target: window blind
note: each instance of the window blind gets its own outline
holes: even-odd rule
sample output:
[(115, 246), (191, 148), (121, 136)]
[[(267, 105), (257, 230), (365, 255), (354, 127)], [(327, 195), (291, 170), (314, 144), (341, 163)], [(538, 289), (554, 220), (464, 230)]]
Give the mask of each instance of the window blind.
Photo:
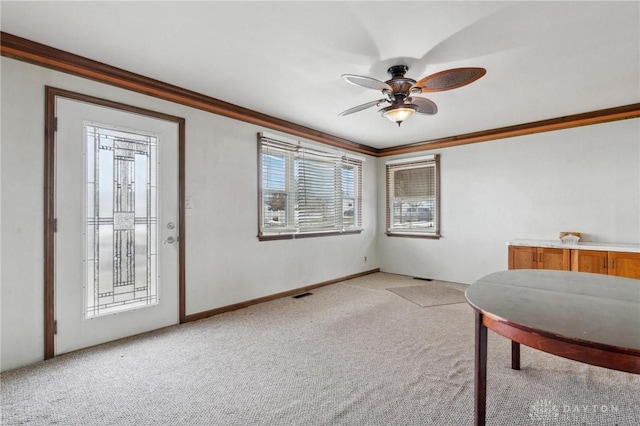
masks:
[(260, 161), (260, 195), (259, 200), (260, 236), (306, 234), (349, 231), (361, 229), (361, 203), (362, 161), (337, 154), (274, 139), (259, 135)]
[(429, 156), (408, 160), (388, 162), (386, 166), (387, 200), (387, 233), (392, 234), (425, 235), (439, 235), (439, 156)]

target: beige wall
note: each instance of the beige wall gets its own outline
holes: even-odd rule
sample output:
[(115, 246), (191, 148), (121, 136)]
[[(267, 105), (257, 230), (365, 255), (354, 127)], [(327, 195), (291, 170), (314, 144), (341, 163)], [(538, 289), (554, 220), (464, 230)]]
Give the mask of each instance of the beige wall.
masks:
[(357, 235), (264, 242), (257, 241), (257, 174), (256, 133), (266, 129), (2, 57), (1, 94), (1, 270), (1, 370), (8, 370), (43, 359), (43, 309), (42, 236), (44, 85), (53, 86), (180, 116), (186, 118), (186, 192), (193, 206), (186, 211), (187, 267), (187, 315), (376, 268), (395, 273), (470, 283), (488, 273), (507, 268), (507, 241), (516, 238), (556, 238), (559, 230), (578, 230), (594, 241), (640, 243), (640, 120), (635, 119), (439, 150), (442, 170), (442, 239), (436, 240), (385, 237), (384, 162), (392, 158), (368, 158), (364, 165), (364, 233)]
[(2, 57), (2, 107), (1, 188), (2, 192), (1, 325), (1, 367), (3, 371), (41, 360), (43, 356), (43, 183), (44, 86), (48, 85), (117, 101), (186, 118), (186, 193), (191, 199), (192, 208), (186, 211), (186, 314), (192, 314), (377, 268), (379, 264), (376, 236), (377, 160), (369, 156), (363, 167), (363, 217), (365, 232), (355, 235), (261, 242), (257, 241), (257, 132), (267, 129), (38, 67)]
[[(507, 241), (518, 238), (557, 239), (560, 231), (581, 231), (586, 241), (640, 243), (640, 119), (627, 120), (506, 139), (433, 151), (440, 154), (441, 168), (441, 240), (429, 240), (388, 237), (384, 235), (384, 220), (379, 222), (381, 267), (385, 271), (430, 278), (470, 283), (491, 272), (507, 269)], [(379, 200), (384, 200), (384, 162), (391, 158), (379, 159)], [(379, 217), (385, 217), (384, 203), (379, 203)]]

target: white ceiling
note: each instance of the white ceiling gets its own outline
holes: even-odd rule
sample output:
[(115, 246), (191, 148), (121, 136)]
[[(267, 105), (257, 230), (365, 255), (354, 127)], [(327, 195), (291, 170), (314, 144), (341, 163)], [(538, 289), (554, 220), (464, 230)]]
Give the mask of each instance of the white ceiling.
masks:
[[(640, 2), (493, 2), (367, 1), (345, 2), (270, 1), (198, 2), (1, 2), (1, 31), (16, 35), (175, 85), (269, 115), (376, 148), (384, 148), (640, 102)], [(407, 76), (416, 80), (442, 70), (459, 67), (486, 67), (487, 75), (472, 84), (455, 90), (421, 95), (435, 101), (440, 111), (434, 116), (414, 115), (399, 127), (378, 115), (375, 107), (348, 116), (337, 117), (345, 109), (383, 97), (379, 92), (346, 83), (340, 76), (347, 73), (387, 80), (386, 68), (399, 63), (410, 66)]]

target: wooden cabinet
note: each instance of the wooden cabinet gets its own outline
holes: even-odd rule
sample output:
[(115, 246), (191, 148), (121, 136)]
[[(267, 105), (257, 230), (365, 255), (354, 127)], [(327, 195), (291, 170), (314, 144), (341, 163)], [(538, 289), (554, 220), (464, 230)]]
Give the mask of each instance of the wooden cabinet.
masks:
[(620, 252), (588, 250), (571, 250), (571, 271), (588, 272), (640, 279), (640, 253)]
[(546, 269), (565, 270), (613, 275), (631, 278), (640, 279), (640, 253), (599, 250), (569, 249), (525, 246), (509, 246), (508, 269)]
[(566, 249), (546, 248), (537, 248), (538, 262), (538, 269), (566, 270), (570, 270), (570, 250)]
[(570, 270), (570, 250), (565, 249), (533, 247), (517, 246), (509, 246), (509, 269), (542, 269), (565, 270)]
[(608, 274), (624, 277), (640, 279), (640, 253), (614, 252), (608, 252)]
[(578, 272), (586, 272), (602, 274), (608, 274), (608, 251), (584, 250), (571, 250), (571, 270)]
[(537, 269), (537, 262), (536, 249), (535, 247), (517, 246), (509, 246), (508, 261), (508, 269)]

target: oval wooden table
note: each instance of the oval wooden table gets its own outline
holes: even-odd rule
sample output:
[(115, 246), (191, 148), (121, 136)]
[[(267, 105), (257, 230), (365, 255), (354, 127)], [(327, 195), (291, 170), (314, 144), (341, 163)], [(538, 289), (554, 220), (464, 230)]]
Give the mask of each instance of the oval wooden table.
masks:
[(544, 270), (510, 270), (490, 274), (472, 284), (465, 292), (467, 302), (475, 309), (475, 425), (485, 425), (486, 406), (487, 328), (512, 340), (512, 368), (520, 370), (520, 344), (559, 356), (593, 365), (640, 375), (640, 280), (588, 273)]

